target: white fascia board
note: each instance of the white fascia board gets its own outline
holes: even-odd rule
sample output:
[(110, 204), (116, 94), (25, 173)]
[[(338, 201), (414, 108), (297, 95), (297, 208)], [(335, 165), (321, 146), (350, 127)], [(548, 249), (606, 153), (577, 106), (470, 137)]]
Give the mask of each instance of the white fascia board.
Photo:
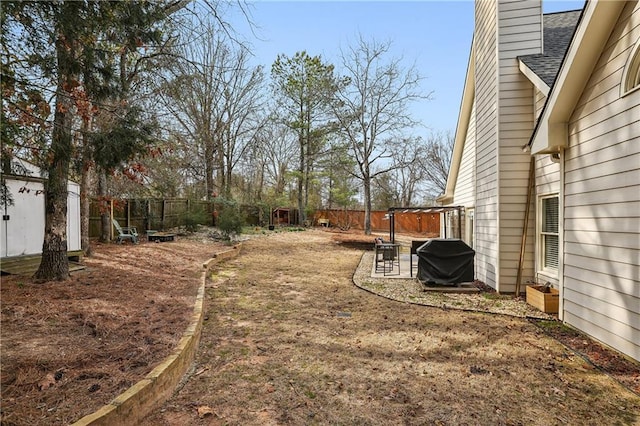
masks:
[(460, 167), (462, 157), (474, 100), (475, 96), (475, 71), (474, 48), (474, 42), (472, 39), (472, 44), (469, 59), (459, 114), (456, 130), (453, 151), (447, 181), (445, 193), (436, 199), (443, 205), (452, 203), (457, 179)]
[(523, 62), (522, 60), (518, 59), (519, 69), (526, 78), (541, 92), (547, 97), (549, 93), (550, 89), (548, 85)]

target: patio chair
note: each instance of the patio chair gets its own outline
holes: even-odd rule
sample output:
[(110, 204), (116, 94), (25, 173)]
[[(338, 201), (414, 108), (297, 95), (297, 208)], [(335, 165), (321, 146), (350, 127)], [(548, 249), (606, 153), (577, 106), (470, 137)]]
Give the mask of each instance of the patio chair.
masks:
[(138, 244), (139, 240), (138, 239), (138, 235), (136, 227), (121, 227), (116, 219), (112, 219), (113, 224), (117, 231), (118, 235), (116, 241), (119, 244), (123, 243), (124, 241), (128, 239), (134, 244)]
[(400, 274), (400, 245), (385, 241), (380, 237), (374, 239), (375, 245), (375, 271), (378, 272), (382, 271), (385, 276), (393, 272), (397, 264), (397, 274)]

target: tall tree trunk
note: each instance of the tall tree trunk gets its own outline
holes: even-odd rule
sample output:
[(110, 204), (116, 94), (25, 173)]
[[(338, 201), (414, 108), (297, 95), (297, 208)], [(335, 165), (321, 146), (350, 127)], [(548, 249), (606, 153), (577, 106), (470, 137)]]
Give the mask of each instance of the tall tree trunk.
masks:
[(69, 277), (69, 267), (67, 253), (67, 209), (68, 187), (67, 187), (69, 164), (67, 156), (71, 149), (70, 117), (67, 113), (59, 112), (64, 108), (61, 103), (57, 103), (58, 107), (53, 122), (60, 125), (54, 126), (52, 145), (53, 156), (51, 164), (48, 168), (48, 177), (45, 187), (45, 229), (42, 252), (42, 260), (34, 277), (37, 281), (64, 280)]
[(304, 184), (305, 157), (304, 146), (304, 140), (302, 135), (300, 135), (300, 147), (299, 164), (297, 182), (297, 190), (298, 212), (298, 224), (301, 224), (304, 219), (305, 221), (304, 214), (305, 207), (303, 198)]
[(304, 220), (306, 220), (306, 211), (309, 205), (309, 193), (311, 170), (311, 160), (307, 154), (307, 157), (305, 166), (304, 179), (304, 198), (305, 216)]
[(226, 185), (225, 178), (225, 165), (224, 146), (223, 139), (221, 135), (221, 129), (217, 129), (215, 133), (216, 145), (216, 160), (217, 174), (217, 187), (221, 195), (228, 196), (225, 192)]
[(80, 203), (81, 225), (81, 247), (85, 256), (91, 256), (92, 252), (89, 235), (90, 213), (90, 203), (89, 190), (92, 178), (93, 170), (93, 166), (91, 161), (89, 149), (88, 133), (91, 128), (91, 118), (83, 120), (82, 130), (83, 150), (82, 166), (80, 188)]
[(209, 139), (210, 140), (205, 141), (205, 182), (206, 200), (214, 200), (214, 177), (213, 177), (215, 166), (215, 149), (213, 140)]
[(109, 242), (111, 237), (111, 204), (108, 200), (107, 181), (107, 176), (106, 171), (102, 168), (99, 169), (98, 184), (98, 191), (100, 206), (100, 215), (101, 219), (100, 236), (99, 240), (102, 242)]
[[(66, 280), (69, 276), (69, 266), (67, 254), (67, 216), (68, 178), (69, 166), (72, 153), (72, 116), (70, 112), (73, 106), (73, 98), (69, 90), (77, 80), (71, 68), (75, 54), (75, 40), (67, 35), (63, 29), (59, 29), (56, 45), (57, 64), (59, 72), (57, 83), (54, 123), (50, 151), (50, 158), (47, 170), (48, 174), (45, 186), (45, 229), (42, 252), (42, 260), (33, 278), (40, 282), (55, 280)], [(62, 15), (74, 12), (75, 5), (67, 3), (63, 6)]]
[(232, 174), (232, 163), (231, 156), (227, 156), (225, 160), (226, 160), (225, 173), (225, 185), (224, 192), (227, 197), (231, 196)]
[(312, 151), (311, 138), (311, 120), (310, 115), (311, 107), (307, 104), (305, 111), (305, 147), (306, 149), (304, 155), (305, 158), (303, 171), (304, 187), (303, 201), (304, 209), (304, 214), (301, 214), (301, 224), (303, 224), (306, 219), (306, 212), (308, 205), (308, 194), (309, 190), (311, 155)]
[(366, 172), (363, 177), (364, 201), (365, 216), (364, 219), (364, 231), (365, 235), (371, 235), (371, 188), (371, 179), (368, 172), (368, 167)]
[(284, 192), (286, 185), (285, 177), (287, 166), (286, 168), (286, 164), (280, 163), (278, 166), (277, 170), (278, 170), (277, 174), (275, 194), (277, 198), (284, 194)]
[[(332, 174), (329, 175), (328, 188), (328, 193), (327, 208), (332, 210), (333, 206), (333, 189), (334, 183), (333, 179)], [(345, 207), (346, 209), (346, 204)]]
[(256, 189), (255, 198), (256, 202), (261, 202), (264, 189), (265, 168), (265, 164), (263, 162), (260, 167), (258, 172)]

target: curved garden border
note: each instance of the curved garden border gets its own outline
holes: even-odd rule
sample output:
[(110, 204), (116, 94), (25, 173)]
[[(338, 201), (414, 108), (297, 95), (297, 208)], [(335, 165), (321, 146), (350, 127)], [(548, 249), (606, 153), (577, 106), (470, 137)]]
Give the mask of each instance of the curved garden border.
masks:
[(201, 276), (201, 281), (197, 294), (190, 325), (186, 330), (172, 354), (157, 366), (144, 378), (95, 412), (84, 417), (71, 425), (71, 426), (129, 424), (137, 424), (154, 408), (158, 406), (168, 399), (194, 360), (201, 334), (203, 323), (205, 286), (208, 272), (210, 268), (221, 261), (237, 256), (240, 252), (241, 245), (236, 245), (231, 249), (215, 254), (214, 257), (203, 263), (204, 270)]

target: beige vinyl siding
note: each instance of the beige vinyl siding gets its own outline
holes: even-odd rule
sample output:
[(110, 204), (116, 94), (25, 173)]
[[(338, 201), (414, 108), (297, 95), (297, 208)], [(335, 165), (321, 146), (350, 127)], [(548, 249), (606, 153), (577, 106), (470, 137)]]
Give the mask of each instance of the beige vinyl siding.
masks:
[(565, 152), (564, 201), (564, 320), (618, 350), (636, 359), (640, 359), (640, 142), (640, 91), (619, 98), (623, 69), (635, 43), (640, 42), (640, 4), (631, 1), (624, 8), (570, 120), (569, 127), (569, 146)]
[(476, 25), (474, 41), (475, 45), (476, 123), (476, 198), (475, 221), (476, 278), (495, 288), (496, 284), (498, 235), (497, 220), (497, 158), (496, 154), (497, 126), (497, 1), (480, 1), (475, 4), (475, 19)]
[(547, 97), (541, 91), (536, 88), (535, 90), (534, 88), (534, 106), (535, 110), (534, 119), (537, 122), (538, 119), (546, 102)]
[[(541, 197), (555, 194), (559, 195), (560, 189), (560, 175), (561, 171), (560, 164), (552, 161), (549, 155), (538, 155), (535, 160), (536, 168), (536, 181), (535, 185), (536, 203), (535, 217), (539, 218), (539, 202)], [(557, 273), (552, 273), (543, 269), (542, 266), (541, 251), (535, 253), (535, 260), (536, 274), (532, 281), (539, 282), (549, 282), (558, 288), (559, 284), (559, 277)], [(535, 238), (539, 238), (537, 232)], [(538, 240), (537, 245), (542, 243)]]
[[(523, 152), (522, 147), (527, 144), (534, 128), (534, 88), (527, 78), (520, 72), (516, 57), (522, 55), (540, 53), (542, 49), (542, 14), (540, 2), (534, 1), (499, 2), (499, 108), (498, 157), (499, 249), (499, 273), (497, 290), (501, 292), (511, 292), (515, 290), (521, 246), (531, 154)], [(533, 213), (534, 200), (531, 199), (531, 212), (527, 226), (528, 236), (524, 262), (523, 277), (534, 277), (535, 217)]]
[(560, 164), (552, 162), (549, 155), (536, 156), (536, 195), (541, 196), (551, 194), (558, 194), (560, 190)]
[(475, 138), (475, 101), (472, 107), (471, 114), (468, 126), (461, 160), (460, 167), (455, 186), (453, 205), (459, 206), (472, 207), (475, 205), (474, 179), (475, 163), (475, 151), (476, 147)]

